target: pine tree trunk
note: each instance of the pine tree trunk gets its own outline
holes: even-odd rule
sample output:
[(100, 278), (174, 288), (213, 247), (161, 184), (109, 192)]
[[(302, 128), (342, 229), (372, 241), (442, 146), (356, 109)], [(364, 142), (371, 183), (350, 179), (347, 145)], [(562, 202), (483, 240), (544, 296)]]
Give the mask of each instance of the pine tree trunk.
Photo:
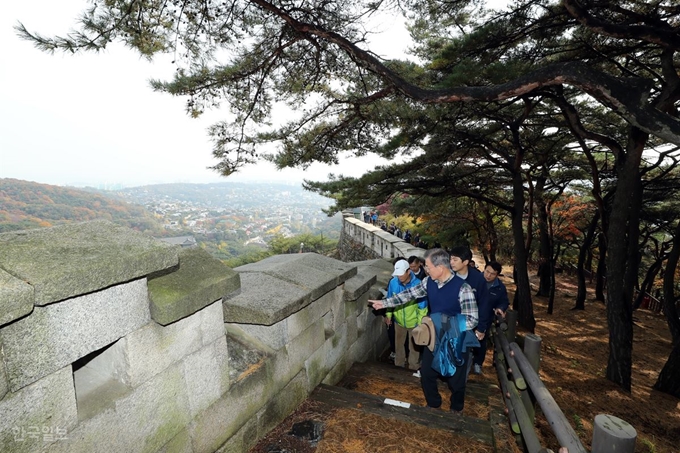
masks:
[(577, 295), (574, 309), (584, 310), (587, 291), (585, 272), (586, 259), (587, 259), (589, 250), (592, 245), (595, 235), (596, 228), (599, 221), (599, 211), (596, 211), (584, 236), (584, 241), (579, 250), (579, 253), (577, 267), (577, 280), (578, 284)]
[(642, 304), (645, 296), (650, 293), (653, 283), (657, 275), (661, 268), (662, 260), (663, 259), (659, 258), (650, 266), (646, 274), (637, 296), (633, 304), (633, 310), (637, 310)]
[(598, 264), (596, 272), (596, 277), (595, 300), (604, 302), (606, 300), (604, 292), (606, 273), (606, 251), (607, 251), (605, 235), (601, 232), (598, 236), (598, 249), (599, 255), (598, 260)]
[[(664, 274), (663, 287), (663, 297), (664, 311), (673, 340), (673, 344), (677, 347), (680, 343), (680, 320), (677, 309), (675, 291), (675, 275), (680, 257), (680, 220), (675, 230), (673, 245), (668, 257)], [(680, 382), (680, 376), (676, 375), (678, 382)]]
[(680, 398), (680, 342), (677, 342), (673, 348), (669, 357), (666, 363), (662, 369), (656, 382), (654, 385), (654, 389), (673, 396)]
[(514, 241), (515, 267), (515, 282), (517, 287), (515, 303), (518, 314), (518, 324), (522, 326), (533, 333), (535, 329), (535, 321), (528, 274), (527, 259), (527, 253), (524, 244), (523, 212), (524, 210), (524, 192), (521, 174), (517, 173), (513, 176), (513, 190), (514, 200), (512, 216), (512, 228)]
[(546, 204), (544, 198), (544, 186), (547, 179), (543, 176), (539, 176), (536, 181), (533, 199), (536, 207), (537, 220), (539, 235), (539, 265), (538, 269), (539, 281), (539, 287), (536, 294), (537, 296), (548, 297), (550, 293), (552, 258), (552, 254), (550, 237), (548, 223), (548, 213)]
[(631, 387), (633, 331), (632, 314), (633, 289), (636, 280), (638, 264), (637, 256), (639, 229), (639, 211), (641, 203), (642, 186), (640, 181), (639, 166), (647, 134), (632, 127), (625, 158), (617, 164), (617, 188), (614, 197), (607, 235), (608, 242), (607, 251), (607, 316), (609, 331), (609, 353), (606, 377), (630, 393)]
[(487, 262), (492, 261), (497, 261), (498, 241), (498, 236), (495, 225), (493, 221), (493, 217), (487, 205), (487, 206), (484, 212), (485, 216), (487, 231), (489, 242), (489, 256)]

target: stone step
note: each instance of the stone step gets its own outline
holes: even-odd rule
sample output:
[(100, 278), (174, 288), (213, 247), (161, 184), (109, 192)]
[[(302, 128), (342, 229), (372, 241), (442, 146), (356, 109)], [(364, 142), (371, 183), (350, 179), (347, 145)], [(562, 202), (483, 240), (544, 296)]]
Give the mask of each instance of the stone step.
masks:
[(449, 431), (461, 436), (476, 440), (489, 445), (494, 445), (493, 432), (489, 422), (462, 415), (455, 415), (446, 411), (417, 406), (403, 407), (386, 404), (384, 398), (351, 390), (341, 387), (321, 384), (310, 394), (310, 399), (330, 407), (343, 408), (358, 410), (388, 419), (395, 419), (411, 423), (416, 423), (434, 429), (439, 429)]

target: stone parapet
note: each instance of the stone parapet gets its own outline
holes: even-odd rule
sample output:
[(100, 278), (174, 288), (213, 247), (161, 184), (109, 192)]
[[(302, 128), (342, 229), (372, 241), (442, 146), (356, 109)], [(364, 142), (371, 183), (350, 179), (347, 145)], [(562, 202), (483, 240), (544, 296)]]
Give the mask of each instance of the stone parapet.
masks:
[(202, 249), (198, 248), (181, 248), (179, 252), (179, 267), (172, 272), (165, 272), (159, 276), (150, 276), (148, 283), (151, 316), (158, 324), (167, 325), (192, 314), (210, 304), (230, 294), (239, 293), (241, 284), (239, 275)]
[(298, 311), (356, 274), (356, 267), (315, 253), (304, 253), (300, 254), (277, 255), (258, 262), (235, 268), (241, 277), (241, 293), (224, 299), (224, 317), (226, 322), (245, 324), (272, 325)]
[[(365, 303), (392, 267), (386, 260), (348, 264), (314, 253), (276, 256), (232, 271), (200, 250), (181, 250), (104, 222), (90, 222), (40, 233), (26, 232), (0, 242), (0, 313), (5, 324), (0, 326), (0, 451), (56, 453), (105, 452), (153, 453), (246, 451), (299, 405), (320, 382), (332, 383), (340, 379), (355, 360), (374, 359), (388, 347), (383, 323)], [(56, 255), (63, 251), (64, 259), (80, 261), (56, 273), (41, 275), (42, 265), (32, 265), (17, 244), (22, 243), (34, 259), (60, 265)], [(111, 267), (98, 264), (108, 260)], [(111, 271), (113, 276), (97, 275)]]
[[(31, 285), (33, 289), (33, 301), (35, 305), (41, 306), (80, 295), (101, 290), (110, 286), (144, 277), (152, 273), (177, 265), (178, 261), (177, 247), (167, 244), (143, 234), (107, 221), (93, 221), (63, 225), (49, 228), (0, 233), (0, 267), (13, 276)], [(1, 319), (6, 313), (0, 313)]]
[(398, 257), (403, 257), (407, 258), (413, 255), (421, 257), (426, 253), (424, 249), (416, 247), (400, 238), (371, 224), (349, 216), (344, 216), (339, 248), (340, 256), (346, 261), (370, 260), (379, 257), (390, 261)]

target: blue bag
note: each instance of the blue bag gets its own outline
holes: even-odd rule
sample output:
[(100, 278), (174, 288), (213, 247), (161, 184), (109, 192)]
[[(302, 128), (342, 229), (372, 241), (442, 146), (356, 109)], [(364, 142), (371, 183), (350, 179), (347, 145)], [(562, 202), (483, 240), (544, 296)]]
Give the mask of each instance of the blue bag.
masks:
[(433, 356), (432, 368), (444, 377), (450, 377), (454, 375), (457, 368), (464, 364), (464, 356), (470, 347), (478, 347), (479, 343), (474, 334), (470, 331), (466, 331), (466, 321), (465, 316), (461, 315), (451, 316), (441, 313), (432, 313), (430, 317), (435, 328), (436, 338), (435, 346), (433, 352)]

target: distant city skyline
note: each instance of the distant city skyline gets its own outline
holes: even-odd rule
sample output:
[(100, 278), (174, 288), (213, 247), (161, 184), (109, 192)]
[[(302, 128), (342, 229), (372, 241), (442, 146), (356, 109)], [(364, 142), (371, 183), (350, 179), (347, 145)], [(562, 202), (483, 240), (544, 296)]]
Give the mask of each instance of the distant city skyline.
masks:
[[(328, 173), (358, 176), (386, 161), (373, 156), (360, 159), (344, 159), (339, 166), (313, 165), (306, 171), (296, 169), (276, 170), (272, 163), (262, 162), (245, 168), (238, 174), (225, 178), (206, 168), (216, 164), (206, 130), (209, 125), (225, 118), (226, 110), (206, 112), (200, 119), (191, 119), (184, 111), (184, 99), (153, 92), (148, 83), (149, 79), (170, 79), (174, 70), (170, 56), (157, 57), (152, 64), (117, 43), (104, 52), (70, 55), (42, 53), (29, 42), (19, 39), (13, 27), (21, 22), (31, 31), (47, 36), (67, 34), (75, 24), (76, 17), (88, 6), (86, 0), (27, 0), (7, 4), (0, 19), (0, 45), (5, 63), (0, 68), (0, 83), (4, 87), (0, 95), (0, 178), (13, 178), (48, 184), (80, 187), (118, 184), (126, 187), (162, 183), (185, 182), (202, 183), (226, 181), (269, 181), (300, 182), (304, 179), (325, 180)], [(393, 42), (409, 38), (402, 25), (394, 20), (381, 22), (386, 46), (372, 46), (372, 50), (386, 53), (398, 47)]]

